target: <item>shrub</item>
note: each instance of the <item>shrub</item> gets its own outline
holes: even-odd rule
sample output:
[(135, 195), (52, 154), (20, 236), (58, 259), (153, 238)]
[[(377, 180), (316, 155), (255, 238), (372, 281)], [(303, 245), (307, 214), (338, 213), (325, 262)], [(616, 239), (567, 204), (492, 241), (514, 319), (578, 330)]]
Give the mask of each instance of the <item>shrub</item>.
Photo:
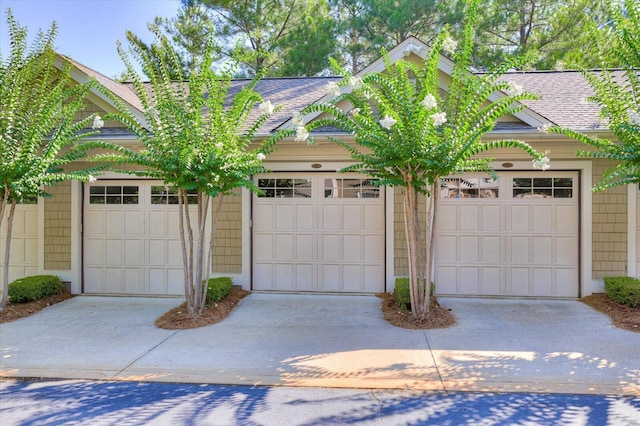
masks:
[(59, 294), (62, 290), (62, 282), (59, 277), (50, 275), (37, 275), (23, 278), (16, 280), (9, 284), (8, 293), (8, 301), (15, 303), (25, 303), (39, 300), (50, 295)]
[[(409, 310), (411, 306), (409, 280), (406, 276), (402, 278), (397, 278), (395, 284), (394, 296), (395, 296), (397, 305), (404, 310)], [(435, 290), (435, 284), (431, 281), (430, 294), (433, 297)]]
[(233, 284), (232, 279), (228, 277), (209, 278), (208, 284), (206, 300), (207, 300), (207, 305), (221, 300), (227, 296), (230, 292), (232, 288)]
[(634, 308), (640, 307), (640, 279), (623, 276), (616, 277), (608, 277), (604, 278), (605, 290), (607, 296), (619, 303)]

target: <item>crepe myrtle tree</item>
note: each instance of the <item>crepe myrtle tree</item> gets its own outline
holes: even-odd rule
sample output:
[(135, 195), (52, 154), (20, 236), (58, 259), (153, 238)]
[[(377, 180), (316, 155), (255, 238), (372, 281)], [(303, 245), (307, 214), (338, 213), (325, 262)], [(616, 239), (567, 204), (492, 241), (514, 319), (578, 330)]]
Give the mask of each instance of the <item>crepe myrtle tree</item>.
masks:
[[(8, 298), (9, 271), (13, 221), (16, 204), (39, 197), (48, 197), (47, 187), (69, 179), (88, 181), (103, 167), (99, 166), (77, 171), (65, 171), (64, 166), (85, 156), (87, 150), (97, 143), (83, 142), (83, 138), (95, 135), (98, 128), (102, 127), (103, 121), (98, 115), (91, 115), (79, 121), (75, 120), (76, 113), (83, 109), (83, 101), (96, 82), (80, 85), (72, 83), (69, 75), (71, 64), (55, 54), (53, 45), (57, 31), (55, 21), (47, 32), (40, 32), (29, 46), (27, 28), (20, 26), (9, 8), (7, 14), (7, 26), (11, 52), (5, 57), (0, 51), (0, 162), (0, 225), (6, 224), (2, 285), (3, 291), (0, 310), (5, 308)], [(55, 64), (60, 61), (61, 67)]]
[[(298, 141), (309, 140), (309, 133), (314, 129), (325, 126), (337, 127), (353, 135), (355, 144), (339, 139), (331, 139), (347, 149), (356, 163), (342, 170), (365, 173), (377, 179), (380, 184), (404, 188), (404, 216), (408, 253), (410, 292), (412, 314), (423, 318), (428, 316), (430, 307), (430, 279), (432, 275), (435, 224), (441, 179), (453, 174), (471, 171), (482, 171), (495, 175), (490, 166), (491, 158), (477, 155), (498, 148), (519, 148), (531, 155), (535, 167), (546, 169), (550, 160), (520, 140), (483, 141), (481, 136), (492, 130), (500, 117), (520, 111), (523, 107), (520, 101), (537, 98), (511, 81), (499, 79), (505, 72), (522, 64), (524, 58), (513, 58), (486, 74), (479, 76), (472, 75), (469, 70), (477, 2), (471, 0), (467, 5), (466, 24), (463, 39), (459, 47), (448, 35), (446, 29), (434, 41), (425, 61), (419, 65), (402, 59), (392, 64), (387, 53), (382, 56), (387, 70), (382, 73), (371, 73), (361, 78), (353, 76), (333, 63), (343, 78), (339, 83), (329, 83), (328, 91), (336, 97), (326, 103), (315, 103), (293, 117), (295, 128), (281, 133), (278, 137), (294, 137)], [(446, 95), (439, 88), (439, 62), (442, 49), (450, 54), (455, 62), (450, 84)], [(418, 212), (418, 194), (426, 195), (427, 205), (425, 242)], [(302, 117), (312, 113), (321, 113), (318, 119), (305, 126)], [(348, 101), (352, 108), (347, 112), (337, 105)], [(498, 99), (489, 102), (490, 95), (498, 93)]]
[[(546, 132), (564, 134), (588, 145), (591, 149), (576, 152), (578, 156), (589, 158), (604, 158), (617, 161), (618, 165), (606, 171), (599, 182), (595, 183), (594, 190), (601, 191), (614, 186), (640, 183), (640, 76), (639, 72), (640, 66), (640, 4), (634, 0), (626, 0), (613, 10), (612, 19), (613, 33), (615, 42), (602, 47), (614, 54), (623, 65), (620, 77), (605, 68), (601, 71), (591, 71), (582, 69), (582, 74), (593, 90), (594, 94), (585, 100), (599, 105), (601, 118), (607, 128), (613, 132), (616, 140), (611, 140), (592, 135), (584, 134), (568, 128), (552, 127), (541, 129)], [(596, 38), (596, 44), (603, 45), (597, 42), (597, 33), (592, 31), (592, 36)]]
[[(254, 90), (259, 79), (253, 79), (232, 97), (229, 92), (233, 69), (218, 73), (212, 72), (212, 62), (216, 56), (213, 35), (207, 39), (201, 56), (193, 67), (187, 81), (174, 81), (170, 76), (179, 75), (181, 63), (175, 49), (156, 25), (149, 25), (155, 37), (150, 49), (140, 49), (132, 32), (127, 32), (128, 52), (118, 43), (118, 52), (126, 67), (128, 76), (143, 106), (144, 120), (138, 118), (114, 96), (113, 101), (120, 106), (120, 112), (109, 116), (123, 123), (134, 132), (143, 145), (141, 151), (120, 146), (111, 146), (112, 152), (94, 156), (95, 161), (109, 161), (115, 171), (161, 180), (177, 189), (180, 233), (184, 274), (184, 291), (189, 314), (196, 316), (204, 310), (216, 228), (225, 196), (237, 188), (244, 187), (254, 191), (258, 191), (251, 178), (253, 174), (265, 171), (262, 165), (265, 155), (261, 149), (250, 150), (249, 146), (258, 130), (277, 109)], [(217, 201), (207, 249), (206, 224), (212, 220), (209, 214), (215, 197)], [(138, 63), (150, 82), (146, 85), (132, 63), (131, 57)], [(197, 222), (193, 224), (190, 215), (191, 206), (197, 208)], [(258, 103), (258, 111), (252, 115)]]

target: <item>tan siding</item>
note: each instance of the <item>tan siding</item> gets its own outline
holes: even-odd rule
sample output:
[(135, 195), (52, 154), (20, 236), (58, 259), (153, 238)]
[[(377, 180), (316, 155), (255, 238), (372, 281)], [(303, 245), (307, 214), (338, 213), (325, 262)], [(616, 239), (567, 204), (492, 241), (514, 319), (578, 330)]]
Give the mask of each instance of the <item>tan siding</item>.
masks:
[[(395, 267), (394, 276), (408, 276), (408, 271), (407, 249), (404, 219), (403, 195), (404, 193), (403, 188), (394, 188), (394, 261)], [(419, 207), (419, 216), (421, 219), (421, 231), (425, 233), (426, 219), (426, 198), (421, 194), (418, 199)]]
[[(242, 198), (239, 190), (235, 195), (225, 197), (214, 241), (213, 273), (242, 273)], [(218, 199), (214, 199), (214, 215), (217, 204)]]
[[(93, 103), (85, 100), (85, 105), (83, 109), (75, 114), (74, 119), (75, 121), (79, 121), (89, 116), (94, 113), (98, 113), (98, 115), (103, 116), (107, 113), (104, 110)], [(107, 120), (104, 124), (105, 127), (115, 127), (120, 128), (124, 127), (123, 124), (113, 120)]]
[[(593, 193), (592, 246), (593, 265), (592, 270), (592, 278), (599, 279), (606, 276), (623, 275), (627, 274), (627, 186), (619, 186), (605, 191)], [(604, 172), (617, 164), (607, 160), (594, 160), (593, 165), (593, 180), (594, 184), (598, 182)]]
[(71, 270), (71, 183), (67, 181), (46, 189), (53, 196), (44, 200), (44, 268), (47, 270)]

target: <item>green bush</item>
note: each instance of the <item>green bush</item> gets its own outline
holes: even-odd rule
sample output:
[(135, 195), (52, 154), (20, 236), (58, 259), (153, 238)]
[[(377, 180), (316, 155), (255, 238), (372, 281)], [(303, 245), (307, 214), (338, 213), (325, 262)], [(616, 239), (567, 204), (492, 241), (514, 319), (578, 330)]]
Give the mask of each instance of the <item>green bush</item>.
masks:
[(619, 303), (634, 308), (640, 307), (640, 279), (623, 276), (616, 277), (608, 277), (604, 278), (605, 290), (607, 296)]
[(23, 278), (16, 280), (9, 284), (8, 293), (8, 301), (15, 303), (25, 303), (39, 300), (50, 295), (59, 294), (62, 290), (62, 282), (59, 277), (50, 275), (37, 275)]
[(208, 304), (214, 303), (223, 299), (229, 294), (232, 288), (233, 284), (231, 277), (219, 277), (217, 278), (211, 278), (208, 282), (207, 295), (206, 299)]
[[(399, 307), (404, 310), (409, 310), (411, 305), (410, 296), (410, 292), (409, 279), (407, 276), (402, 278), (397, 278), (395, 284), (394, 297), (395, 295), (396, 302)], [(435, 290), (435, 284), (431, 281), (430, 294), (433, 297)]]

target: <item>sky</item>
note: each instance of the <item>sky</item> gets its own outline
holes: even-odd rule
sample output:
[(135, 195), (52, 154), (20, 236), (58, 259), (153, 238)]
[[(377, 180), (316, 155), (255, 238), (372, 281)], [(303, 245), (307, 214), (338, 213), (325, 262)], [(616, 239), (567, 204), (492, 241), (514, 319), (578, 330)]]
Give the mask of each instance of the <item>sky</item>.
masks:
[(28, 27), (29, 41), (33, 40), (39, 29), (48, 30), (54, 20), (58, 26), (58, 33), (55, 43), (57, 51), (109, 77), (119, 75), (125, 68), (116, 50), (116, 41), (119, 40), (126, 45), (125, 31), (130, 30), (147, 42), (153, 39), (146, 26), (148, 22), (152, 22), (156, 16), (175, 17), (180, 6), (180, 0), (0, 0), (0, 51), (6, 59), (10, 50), (6, 13), (8, 7), (12, 10), (14, 17), (20, 25)]

